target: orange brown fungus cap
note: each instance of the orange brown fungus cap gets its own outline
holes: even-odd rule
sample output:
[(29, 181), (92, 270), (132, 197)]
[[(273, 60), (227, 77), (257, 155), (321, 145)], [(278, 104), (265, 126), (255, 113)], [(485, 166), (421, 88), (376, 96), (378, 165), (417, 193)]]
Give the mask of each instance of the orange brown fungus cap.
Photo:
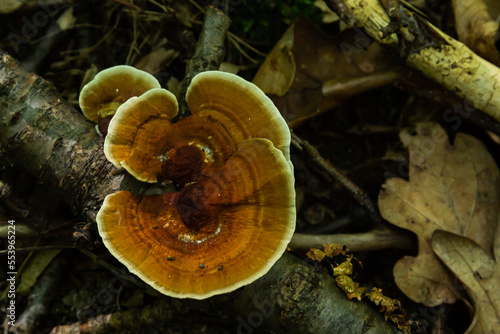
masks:
[(130, 271), (161, 292), (172, 297), (203, 299), (218, 294), (229, 292), (252, 282), (266, 273), (282, 254), (291, 238), (295, 228), (295, 198), (293, 174), (282, 153), (268, 139), (251, 139), (242, 142), (234, 155), (230, 157), (220, 170), (211, 177), (187, 186), (179, 192), (160, 195), (138, 196), (124, 190), (107, 196), (97, 218), (99, 231), (105, 245), (114, 256), (128, 267)]
[(158, 174), (183, 186), (178, 192), (139, 196), (123, 190), (107, 196), (96, 220), (104, 243), (111, 253), (144, 281), (163, 293), (173, 297), (203, 299), (214, 295), (232, 291), (255, 280), (265, 274), (284, 252), (295, 228), (295, 199), (293, 169), (289, 157), (290, 134), (287, 125), (270, 100), (254, 85), (234, 75), (214, 71), (197, 74), (188, 90), (187, 101), (193, 114), (173, 124), (169, 121), (177, 115), (177, 101), (171, 93), (162, 89), (152, 89), (139, 97), (131, 98), (118, 109), (110, 124), (104, 147), (107, 158), (117, 166), (122, 166), (140, 181), (156, 182)]
[(124, 65), (119, 65), (104, 70), (100, 72), (87, 84), (83, 88), (80, 93), (79, 104), (85, 117), (91, 121), (97, 123), (105, 117), (114, 115), (119, 106), (133, 96), (139, 96), (151, 89), (161, 87), (159, 83), (155, 77), (148, 73), (130, 66)]
[(170, 120), (177, 115), (178, 106), (174, 95), (163, 89), (152, 89), (138, 98), (132, 98), (122, 105), (110, 123), (104, 147), (104, 151), (109, 161), (118, 167), (122, 167), (139, 180), (146, 182), (157, 182), (157, 175), (172, 176), (164, 173), (163, 162), (172, 159), (174, 155), (168, 153), (173, 149), (177, 150), (184, 146), (190, 146), (199, 150), (203, 160), (199, 176), (189, 180), (192, 182), (207, 176), (220, 168), (223, 164), (237, 149), (238, 144), (244, 140), (252, 138), (265, 138), (271, 140), (276, 148), (282, 151), (291, 169), (292, 167), (289, 156), (290, 132), (286, 123), (270, 99), (255, 85), (235, 75), (217, 71), (207, 71), (197, 75), (189, 86), (186, 99), (193, 114), (171, 125)]

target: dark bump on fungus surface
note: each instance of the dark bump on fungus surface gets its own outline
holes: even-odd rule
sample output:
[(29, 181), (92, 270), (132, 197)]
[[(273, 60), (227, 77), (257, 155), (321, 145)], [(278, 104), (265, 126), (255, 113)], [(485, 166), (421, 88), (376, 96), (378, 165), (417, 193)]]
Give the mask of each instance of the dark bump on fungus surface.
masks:
[(100, 133), (102, 134), (103, 138), (105, 138), (107, 134), (108, 130), (109, 124), (113, 116), (114, 115), (109, 115), (107, 116), (99, 119), (98, 124), (98, 128)]
[(202, 169), (204, 156), (204, 152), (199, 147), (188, 145), (179, 147), (178, 149), (173, 148), (168, 151), (165, 161), (162, 164), (162, 172), (161, 176), (178, 184), (183, 185), (195, 179), (197, 179)]
[(208, 230), (208, 235), (214, 233), (217, 228), (215, 223), (220, 208), (214, 205), (220, 197), (220, 191), (216, 190), (219, 188), (213, 179), (208, 179), (185, 187), (181, 192), (178, 200), (177, 209), (183, 220), (183, 222), (188, 229), (199, 232), (203, 230)]
[(18, 123), (21, 119), (21, 114), (18, 112), (14, 112), (9, 123), (9, 126), (12, 126)]

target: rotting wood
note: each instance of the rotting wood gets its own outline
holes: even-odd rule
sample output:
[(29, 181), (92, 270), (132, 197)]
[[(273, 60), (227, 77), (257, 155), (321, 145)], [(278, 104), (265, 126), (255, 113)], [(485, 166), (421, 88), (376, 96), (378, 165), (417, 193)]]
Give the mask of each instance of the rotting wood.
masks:
[(365, 303), (350, 300), (341, 292), (332, 278), (320, 267), (315, 268), (289, 254), (285, 254), (271, 269), (269, 273), (248, 286), (231, 293), (199, 301), (168, 298), (161, 298), (153, 304), (141, 309), (99, 316), (82, 324), (78, 323), (54, 328), (51, 334), (88, 333), (101, 333), (143, 327), (145, 318), (150, 323), (161, 323), (165, 326), (173, 327), (178, 317), (195, 310), (204, 314), (216, 316), (224, 315), (230, 324), (228, 330), (237, 333), (265, 333), (269, 332), (297, 334), (330, 333), (334, 334), (379, 333), (400, 333), (397, 328), (384, 321), (383, 316)]
[(372, 39), (397, 51), (406, 60), (407, 64), (419, 70), (428, 77), (439, 83), (463, 99), (465, 105), (479, 109), (500, 121), (500, 69), (472, 52), (468, 47), (447, 35), (426, 21), (411, 13), (401, 5), (388, 9), (393, 14), (391, 19), (379, 0), (325, 0), (328, 6), (334, 11), (350, 26), (356, 26), (363, 29), (366, 33), (361, 32), (359, 37)]

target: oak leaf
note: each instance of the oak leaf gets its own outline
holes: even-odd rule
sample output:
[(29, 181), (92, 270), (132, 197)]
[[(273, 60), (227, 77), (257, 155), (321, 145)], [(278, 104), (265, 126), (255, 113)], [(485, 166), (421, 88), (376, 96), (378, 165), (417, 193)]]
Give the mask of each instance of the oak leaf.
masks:
[(399, 134), (403, 144), (409, 148), (410, 159), (409, 168), (409, 181), (399, 178), (391, 178), (386, 181), (379, 195), (379, 206), (382, 216), (393, 224), (411, 231), (417, 235), (419, 252), (416, 257), (406, 256), (397, 262), (393, 270), (396, 284), (412, 300), (430, 306), (454, 302), (459, 294), (459, 284), (433, 253), (431, 242), (432, 235), (437, 230), (446, 231), (469, 238), (475, 242), (489, 255), (496, 224), (499, 217), (498, 209), (500, 194), (498, 167), (482, 143), (471, 136), (459, 133), (451, 145), (445, 132), (437, 123), (417, 123), (414, 128), (404, 130)]
[(455, 24), (459, 40), (468, 46), (475, 52), (482, 57), (496, 65), (500, 65), (500, 56), (496, 44), (498, 40), (499, 23), (497, 18), (500, 13), (500, 3), (496, 0), (453, 0), (452, 3), (455, 16)]
[[(475, 334), (484, 333), (498, 333), (500, 329), (500, 291), (498, 288), (500, 285), (500, 265), (498, 261), (500, 254), (500, 242), (495, 242), (494, 259), (489, 255), (477, 244), (472, 240), (450, 233), (442, 231), (437, 231), (433, 234), (432, 241), (432, 246), (436, 254), (458, 278), (463, 283), (472, 299), (474, 304), (475, 312), (474, 318), (467, 332)], [(497, 229), (496, 240), (500, 239)]]

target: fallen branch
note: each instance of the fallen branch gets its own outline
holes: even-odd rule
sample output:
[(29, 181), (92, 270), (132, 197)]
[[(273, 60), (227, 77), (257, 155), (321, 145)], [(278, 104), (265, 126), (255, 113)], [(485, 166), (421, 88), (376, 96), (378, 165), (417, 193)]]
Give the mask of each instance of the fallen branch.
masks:
[(335, 281), (321, 268), (314, 268), (288, 254), (284, 255), (266, 275), (250, 285), (231, 293), (217, 296), (201, 301), (184, 300), (164, 297), (145, 308), (99, 316), (82, 324), (78, 323), (54, 328), (51, 334), (88, 333), (101, 333), (112, 330), (116, 331), (144, 328), (145, 324), (161, 324), (170, 328), (175, 327), (178, 317), (194, 311), (219, 317), (221, 313), (230, 319), (229, 331), (235, 333), (270, 332), (306, 334), (311, 333), (353, 334), (360, 333), (400, 333), (397, 329), (386, 322), (382, 316), (369, 306), (360, 302), (348, 300), (336, 285)]
[(178, 116), (180, 119), (191, 114), (185, 100), (187, 89), (195, 75), (201, 72), (211, 70), (218, 70), (224, 56), (224, 43), (231, 21), (222, 11), (212, 6), (207, 9), (202, 31), (200, 35), (194, 55), (186, 67), (186, 74), (182, 84), (180, 96), (180, 106)]
[(396, 230), (385, 228), (376, 228), (364, 233), (346, 234), (314, 235), (295, 233), (289, 245), (291, 249), (299, 251), (306, 251), (312, 248), (322, 249), (324, 244), (337, 244), (346, 245), (350, 251), (355, 252), (373, 251), (385, 249), (412, 249), (416, 248), (416, 243), (410, 234), (398, 232)]
[[(445, 34), (431, 24), (406, 10), (398, 1), (393, 1), (396, 6), (386, 10), (379, 0), (325, 0), (328, 6), (337, 13), (350, 26), (356, 26), (362, 28), (373, 39), (380, 43), (398, 51), (409, 65), (419, 70), (427, 76), (439, 83), (465, 100), (464, 104), (469, 104), (473, 107), (479, 109), (500, 121), (500, 69), (478, 56), (466, 46)], [(387, 12), (393, 13), (392, 21)]]

